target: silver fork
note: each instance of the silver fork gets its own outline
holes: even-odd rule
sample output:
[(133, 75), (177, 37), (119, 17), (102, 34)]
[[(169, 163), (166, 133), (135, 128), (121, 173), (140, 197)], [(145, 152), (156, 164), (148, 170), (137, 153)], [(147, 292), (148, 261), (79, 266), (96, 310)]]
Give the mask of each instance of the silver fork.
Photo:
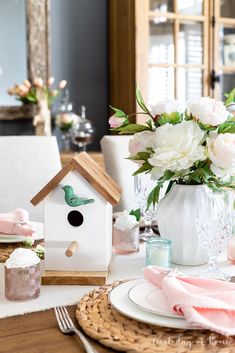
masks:
[(84, 335), (76, 328), (74, 324), (70, 318), (68, 313), (66, 307), (56, 307), (54, 310), (59, 327), (62, 333), (67, 334), (75, 333), (80, 339), (87, 353), (98, 353), (96, 349), (92, 347)]

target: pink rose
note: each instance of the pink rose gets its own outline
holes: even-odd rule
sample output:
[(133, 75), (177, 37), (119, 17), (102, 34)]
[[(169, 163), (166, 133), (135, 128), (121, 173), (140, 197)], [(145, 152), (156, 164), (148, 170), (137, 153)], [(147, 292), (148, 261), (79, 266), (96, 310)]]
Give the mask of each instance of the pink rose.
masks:
[(61, 90), (64, 89), (67, 84), (67, 81), (66, 80), (62, 80), (61, 82), (60, 80), (59, 87)]
[(117, 117), (114, 115), (109, 118), (109, 123), (111, 128), (118, 128), (123, 125), (123, 124), (126, 119), (127, 118), (121, 118)]
[[(146, 148), (153, 148), (154, 146), (154, 137), (155, 135), (153, 131), (145, 131), (138, 133), (134, 134), (133, 138), (129, 141), (129, 148), (130, 156), (134, 156), (135, 155), (139, 152), (145, 152), (146, 150)], [(139, 161), (132, 161), (140, 164), (141, 164), (145, 161), (137, 160)]]

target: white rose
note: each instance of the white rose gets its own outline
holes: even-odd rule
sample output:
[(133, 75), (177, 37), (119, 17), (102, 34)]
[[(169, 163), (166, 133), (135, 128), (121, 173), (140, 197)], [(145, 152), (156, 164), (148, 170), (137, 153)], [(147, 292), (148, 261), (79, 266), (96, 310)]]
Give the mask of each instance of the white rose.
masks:
[(222, 102), (208, 97), (202, 97), (200, 98), (188, 101), (187, 106), (187, 112), (192, 115), (203, 124), (207, 125), (216, 126), (217, 126), (226, 121), (229, 116), (230, 113), (226, 110), (226, 108)]
[(116, 228), (121, 230), (123, 231), (127, 230), (131, 230), (132, 229), (138, 225), (138, 223), (135, 216), (131, 215), (130, 215), (126, 212), (125, 211), (122, 215), (118, 216), (114, 224)]
[(211, 133), (209, 138), (207, 140), (208, 156), (212, 163), (210, 167), (213, 173), (218, 177), (231, 176), (235, 176), (235, 134), (227, 133), (221, 134)]
[(153, 116), (164, 114), (162, 113), (170, 114), (174, 112), (184, 113), (185, 109), (185, 105), (181, 102), (178, 100), (163, 100), (165, 101), (158, 102), (155, 106), (151, 106), (151, 107), (150, 111)]
[(133, 138), (129, 141), (129, 148), (130, 156), (133, 156), (140, 152), (146, 151), (146, 148), (149, 147), (153, 147), (154, 137), (155, 136), (153, 131), (145, 131), (138, 133), (134, 134)]
[(179, 124), (173, 125), (168, 123), (157, 128), (155, 132), (155, 145), (154, 152), (148, 160), (150, 164), (154, 167), (152, 170), (152, 179), (158, 179), (168, 170), (176, 172), (186, 170), (192, 166), (197, 161), (206, 160), (206, 151), (202, 144), (206, 133), (193, 121), (184, 121)]

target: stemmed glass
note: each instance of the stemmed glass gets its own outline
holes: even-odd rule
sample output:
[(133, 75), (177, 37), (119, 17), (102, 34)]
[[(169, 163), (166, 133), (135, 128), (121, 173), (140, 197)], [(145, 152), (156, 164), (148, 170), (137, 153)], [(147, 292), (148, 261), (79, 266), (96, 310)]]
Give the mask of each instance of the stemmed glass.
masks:
[(223, 190), (216, 192), (214, 192), (205, 186), (204, 188), (198, 188), (196, 191), (196, 229), (202, 248), (209, 257), (209, 270), (200, 274), (200, 276), (226, 280), (231, 280), (230, 276), (224, 273), (219, 269), (217, 261), (219, 255), (224, 251), (227, 246), (227, 243), (232, 233), (233, 217), (233, 209), (234, 195), (232, 191), (227, 190)]
[(81, 150), (86, 152), (87, 146), (93, 142), (95, 133), (95, 129), (92, 122), (86, 118), (86, 109), (83, 105), (79, 107), (79, 115), (77, 124), (72, 128), (71, 132), (71, 136), (72, 142)]
[(149, 209), (147, 210), (146, 211), (147, 205), (147, 199), (149, 194), (155, 185), (154, 181), (150, 179), (149, 175), (141, 174), (142, 175), (138, 175), (134, 176), (134, 185), (135, 201), (136, 207), (140, 209), (145, 223), (145, 232), (140, 235), (140, 239), (147, 240), (152, 237), (156, 237), (156, 235), (153, 231), (151, 226), (156, 217), (156, 211), (155, 207), (151, 205)]

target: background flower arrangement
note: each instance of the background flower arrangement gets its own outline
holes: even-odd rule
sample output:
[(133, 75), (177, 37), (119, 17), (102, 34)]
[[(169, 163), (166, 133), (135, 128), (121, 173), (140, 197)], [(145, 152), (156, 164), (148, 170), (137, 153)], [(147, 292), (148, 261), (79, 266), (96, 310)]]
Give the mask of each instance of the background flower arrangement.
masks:
[[(136, 94), (137, 102), (142, 111), (134, 114), (147, 114), (148, 119), (145, 124), (132, 124), (128, 118), (133, 114), (128, 115), (119, 109), (111, 107), (115, 113), (109, 120), (111, 129), (121, 134), (135, 134), (129, 143), (130, 159), (140, 165), (134, 174), (149, 173), (152, 179), (156, 181), (156, 185), (149, 195), (147, 202), (147, 207), (158, 202), (160, 190), (165, 182), (170, 181), (166, 193), (174, 183), (190, 185), (196, 185), (205, 184), (213, 190), (217, 190), (221, 187), (235, 188), (234, 178), (235, 174), (235, 117), (229, 113), (223, 103), (207, 97), (203, 97), (188, 101), (186, 105), (176, 100), (166, 100), (148, 108), (145, 104), (138, 88)], [(227, 95), (227, 104), (229, 99), (234, 96), (234, 90)]]
[(8, 94), (15, 96), (17, 100), (21, 101), (24, 104), (31, 104), (36, 107), (36, 111), (34, 116), (33, 123), (36, 129), (36, 135), (51, 135), (51, 114), (50, 110), (57, 97), (61, 94), (67, 83), (65, 80), (60, 81), (59, 85), (56, 89), (52, 87), (54, 83), (54, 77), (50, 77), (46, 83), (43, 82), (42, 78), (39, 77), (34, 79), (32, 83), (28, 80), (24, 80), (23, 84), (16, 84), (8, 90)]

